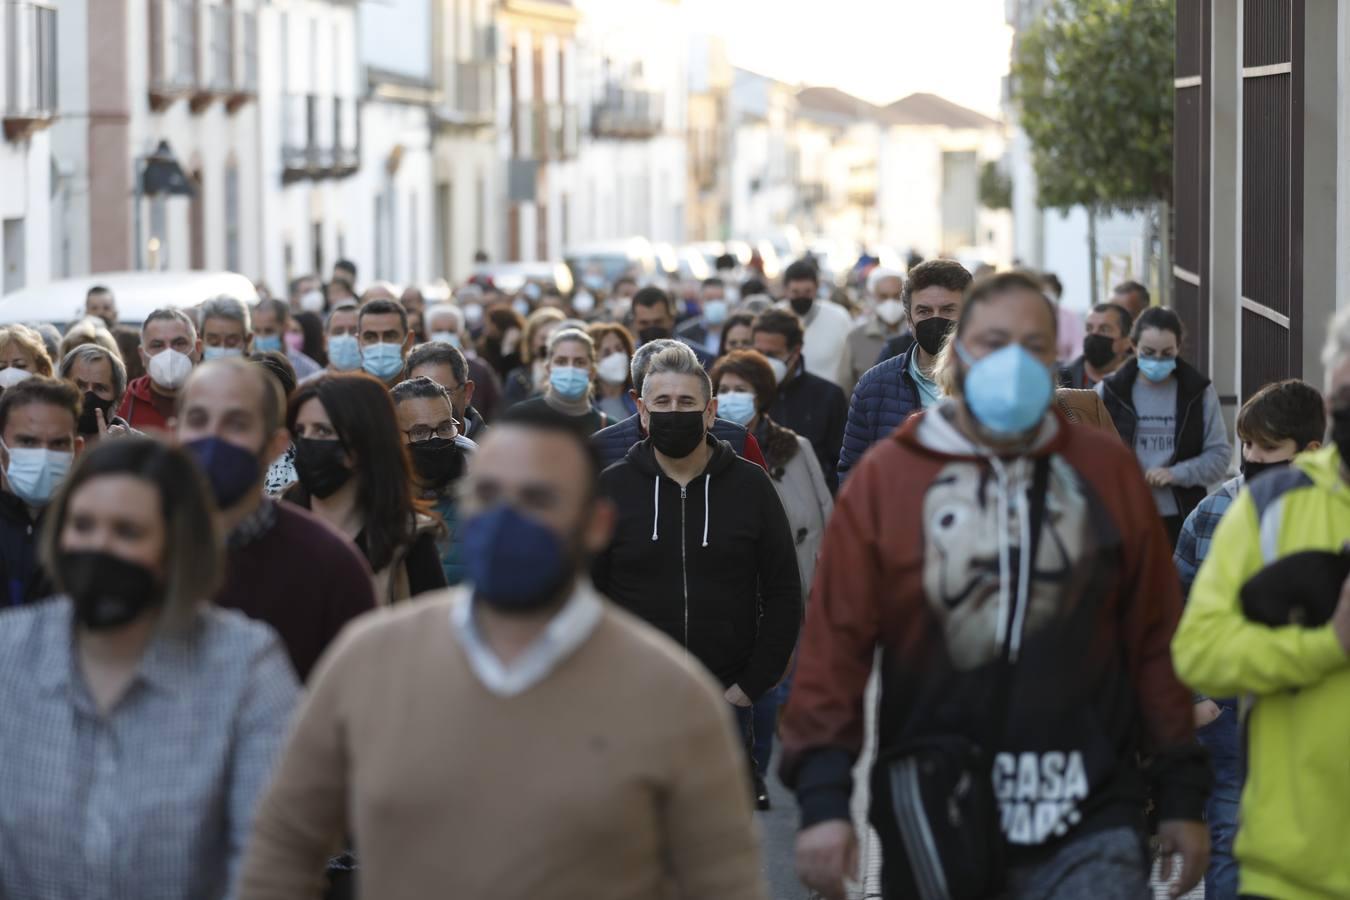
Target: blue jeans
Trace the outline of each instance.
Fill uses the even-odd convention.
[[[1213,789],[1205,812],[1211,835],[1211,862],[1205,878],[1205,900],[1235,900],[1238,896],[1238,868],[1233,856],[1233,845],[1237,829],[1237,821],[1242,781],[1239,727],[1236,700],[1215,700],[1221,710],[1219,717],[1198,731],[1198,739],[1209,752],[1214,778]]]
[[[770,764],[779,711],[786,702],[790,691],[791,677],[765,694],[753,704],[753,732],[752,759],[757,773],[763,778],[766,774]]]

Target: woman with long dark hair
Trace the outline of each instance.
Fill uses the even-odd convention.
[[[285,493],[285,498],[308,509],[352,540],[365,555],[374,573],[377,602],[388,604],[447,586],[436,543],[440,526],[422,502],[417,501],[410,466],[392,400],[382,382],[364,373],[326,374],[300,388],[291,399],[287,421],[295,446],[295,468],[300,482]]]
[[[323,318],[318,314],[309,310],[293,314],[288,329],[287,346],[308,356],[325,369],[328,365],[328,359],[326,349],[326,341]],[[296,339],[288,336],[291,334],[299,334],[298,347],[295,343]]]
[[[0,897],[170,897],[200,900],[234,895],[232,881],[249,834],[253,810],[281,747],[299,690],[291,662],[272,628],[211,603],[224,578],[224,538],[218,532],[210,487],[187,452],[147,438],[128,437],[104,441],[81,457],[45,515],[38,551],[62,596],[0,613],[0,796]]]

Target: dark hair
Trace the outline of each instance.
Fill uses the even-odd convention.
[[[291,312],[288,302],[279,298],[266,298],[259,301],[254,310],[254,318],[258,312],[269,311],[275,315],[279,327],[283,327],[291,318]]]
[[[318,313],[309,311],[302,311],[292,315],[292,319],[300,325],[303,336],[302,352],[323,367],[328,366],[323,318]]]
[[[443,399],[450,407],[453,413],[453,404],[445,387],[425,375],[401,381],[391,389],[390,393],[396,407],[405,400],[416,399]]]
[[[702,287],[717,287],[721,288],[725,286],[721,278],[715,277],[709,277],[704,279],[701,284]]]
[[[1121,335],[1126,336],[1130,335],[1134,319],[1128,309],[1118,303],[1104,302],[1095,305],[1092,309],[1091,313],[1112,313],[1117,317]]]
[[[300,387],[290,401],[286,424],[294,436],[299,411],[310,399],[320,401],[354,466],[354,474],[358,483],[358,505],[364,515],[363,529],[366,536],[366,555],[372,569],[377,572],[389,566],[399,548],[411,544],[416,535],[416,516],[421,506],[415,501],[411,470],[392,399],[384,384],[367,373],[325,374]],[[307,499],[301,486],[295,493],[296,499]]]
[[[89,288],[86,294],[86,301],[96,294],[105,294],[112,295],[111,289],[105,285],[99,284]]]
[[[357,277],[357,267],[355,263],[347,259],[339,259],[334,265],[334,271],[341,270],[350,273],[351,278],[347,280],[350,287]]]
[[[598,359],[600,352],[600,347],[605,337],[611,335],[617,336],[623,345],[624,349],[630,360],[630,372],[626,387],[632,388],[631,367],[631,361],[636,351],[636,343],[630,331],[620,323],[597,322],[588,326],[586,330],[593,341]]]
[[[324,320],[324,334],[327,335],[327,329],[330,325],[335,315],[339,313],[358,313],[358,330],[359,328],[359,316],[360,308],[355,302],[349,301],[345,301],[335,306],[329,310]]]
[[[638,290],[632,299],[632,306],[648,308],[659,305],[663,306],[672,317],[675,315],[675,307],[671,296],[661,288],[653,286],[649,286]]]
[[[249,357],[250,361],[268,373],[281,389],[283,397],[289,398],[296,389],[298,384],[297,374],[293,366],[284,352],[278,351],[255,352]],[[280,413],[277,417],[279,427]]]
[[[525,318],[508,305],[500,304],[488,308],[484,317],[503,335],[512,328],[520,329],[523,335],[526,324]]]
[[[399,301],[383,299],[371,300],[360,307],[358,319],[358,331],[362,330],[365,317],[369,315],[390,314],[398,314],[401,328],[405,335],[408,331],[408,315],[405,307]]]
[[[1052,333],[1058,335],[1058,311],[1053,301],[1045,295],[1041,278],[1035,273],[1024,270],[1014,270],[986,276],[972,282],[966,293],[956,329],[956,336],[964,335],[969,320],[975,309],[990,302],[997,297],[1019,292],[1030,292],[1039,298],[1045,305],[1051,324]],[[929,264],[924,262],[919,268]],[[950,262],[936,260],[932,262]]]
[[[716,394],[723,376],[727,374],[733,374],[750,383],[754,391],[756,402],[756,409],[759,414],[766,414],[775,401],[777,393],[776,379],[773,370],[765,357],[755,350],[740,350],[731,352],[719,359],[714,366],[711,373],[714,394]]]
[[[970,272],[958,261],[949,259],[932,259],[920,263],[909,270],[902,292],[902,302],[907,316],[910,314],[913,294],[930,287],[937,287],[964,294],[971,286],[974,280]],[[1032,279],[1036,292],[1043,292],[1042,282],[1039,278],[1024,272],[1023,275]]]
[[[576,447],[584,463],[587,485],[586,498],[592,501],[599,496],[599,476],[603,465],[599,452],[575,417],[565,415],[543,404],[519,404],[509,408],[494,420],[494,428],[515,427],[564,437]]]
[[[727,352],[725,345],[726,337],[732,328],[744,326],[750,327],[753,333],[755,318],[751,313],[736,313],[731,315],[724,321],[719,342],[719,352],[723,353]]]
[[[1325,439],[1326,413],[1322,395],[1312,386],[1300,380],[1290,379],[1265,385],[1245,402],[1238,414],[1236,426],[1237,435],[1242,442],[1268,446],[1276,445],[1286,439],[1292,439],[1300,452],[1311,443]]]
[[[1126,281],[1116,286],[1113,290],[1112,294],[1131,293],[1136,293],[1141,296],[1146,306],[1151,303],[1151,298],[1150,293],[1144,285],[1136,281]]]
[[[1058,276],[1055,273],[1047,272],[1043,274],[1043,281],[1046,289],[1054,292],[1057,298],[1063,295],[1063,286]],[[1128,332],[1128,327],[1124,330]]]
[[[0,433],[4,432],[12,412],[23,407],[40,404],[54,406],[70,413],[74,422],[73,433],[81,415],[83,406],[83,395],[71,382],[40,375],[34,375],[5,390],[0,395]]]
[[[637,285],[637,281],[636,278],[629,274],[624,274],[615,279],[613,283],[613,288],[616,292],[620,285],[627,284]]]
[[[1130,335],[1133,343],[1138,344],[1144,330],[1151,329],[1157,329],[1171,332],[1176,336],[1179,349],[1184,344],[1185,336],[1185,328],[1179,316],[1172,310],[1164,307],[1150,306],[1135,321]]]
[[[117,344],[123,361],[127,370],[128,383],[146,374],[145,369],[138,351],[141,345],[141,334],[138,328],[126,325],[119,325],[112,329],[113,337]]]
[[[449,367],[457,383],[462,386],[469,381],[469,373],[467,361],[462,352],[450,344],[443,342],[429,342],[416,347],[408,357],[405,370],[409,374],[419,367],[425,365],[445,365]]]
[[[719,271],[726,270],[734,270],[739,264],[737,257],[731,253],[724,253],[716,257],[714,264],[714,268]]]
[[[785,287],[790,283],[796,281],[809,281],[817,285],[819,284],[819,272],[818,267],[812,259],[799,259],[790,264],[785,271],[783,277],[783,283]]]
[[[770,293],[768,285],[762,280],[758,278],[750,278],[741,283],[740,289],[740,295],[742,299],[752,296],[759,295],[767,295]]]
[[[804,334],[800,318],[792,311],[780,309],[769,309],[759,315],[753,322],[752,327],[755,334],[762,332],[770,334],[779,334],[786,338],[789,349],[795,349],[801,346],[804,338]],[[724,322],[724,334],[726,326]]]
[[[103,476],[131,475],[152,484],[158,490],[165,535],[163,558],[165,603],[164,626],[174,631],[191,623],[200,603],[211,600],[224,580],[224,539],[220,534],[209,484],[188,451],[149,438],[128,436],[100,442],[90,451],[81,455],[45,513],[38,549],[44,567],[52,575],[59,590],[66,590],[60,560],[60,537],[65,524],[70,498],[86,483]]]

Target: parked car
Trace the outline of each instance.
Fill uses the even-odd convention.
[[[649,283],[663,274],[659,271],[657,258],[651,244],[644,238],[634,238],[628,240],[596,243],[583,245],[569,249],[564,256],[566,264],[576,281],[583,283],[588,275],[599,275],[607,285],[612,285],[620,276],[629,275],[637,279],[640,284]]]
[[[474,270],[475,280],[487,280],[494,287],[509,295],[518,293],[529,283],[537,284],[541,290],[555,288],[566,297],[573,291],[574,278],[567,265],[559,262],[532,261],[480,264]]]
[[[250,305],[256,304],[259,298],[253,283],[243,275],[227,272],[184,271],[180,272],[124,272],[96,274],[61,280],[24,288],[0,298],[0,325],[19,323],[51,323],[62,329],[84,317],[85,299],[88,289],[98,284],[109,288],[116,300],[120,323],[139,326],[153,310],[164,307],[189,308],[220,295],[232,296]]]

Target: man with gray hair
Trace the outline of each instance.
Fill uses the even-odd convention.
[[[898,270],[878,266],[868,274],[865,291],[865,319],[849,332],[845,345],[844,360],[841,369],[847,383],[841,385],[846,395],[850,395],[862,375],[874,365],[888,342],[909,336],[910,346],[913,340],[907,325],[903,300],[904,275]]]
[[[794,538],[773,484],[763,469],[736,456],[729,444],[710,434],[717,406],[708,376],[689,347],[675,344],[657,350],[648,362],[638,403],[645,439],[631,447],[624,460],[604,470],[600,490],[618,509],[613,541],[593,566],[596,589],[677,641],[718,678],[740,726],[748,755],[753,744],[752,704],[782,679],[796,643],[802,613]],[[768,800],[756,792],[761,806]]]
[[[647,437],[640,413],[634,415],[595,433],[590,439],[600,455],[603,466],[607,467],[622,460],[630,448]],[[713,423],[711,431],[715,437],[728,443],[737,455],[767,469],[760,446],[754,436],[737,424],[718,418]],[[636,350],[630,363],[630,372],[633,384],[631,395],[635,401],[639,399],[651,360],[659,352],[670,347],[687,345],[673,339],[658,339],[644,344]]]
[[[1308,896],[1350,896],[1350,867],[1340,842],[1350,771],[1344,764],[1346,705],[1350,700],[1350,579],[1346,578],[1344,545],[1350,533],[1350,377],[1350,309],[1343,309],[1333,318],[1322,359],[1326,374],[1325,402],[1331,423],[1329,442],[1322,449],[1299,454],[1287,467],[1267,472],[1252,480],[1224,514],[1193,584],[1171,650],[1177,675],[1190,688],[1213,697],[1255,696],[1255,712],[1245,718],[1247,778],[1239,811],[1241,826],[1234,849],[1242,895],[1275,897]]]
[[[231,296],[221,295],[203,303],[198,312],[203,345],[203,362],[222,358],[243,356],[249,352],[253,338],[249,310],[243,302]]]
[[[462,351],[468,367],[468,379],[473,385],[470,398],[481,417],[476,427],[470,422],[466,422],[472,438],[481,428],[482,422],[494,415],[500,402],[502,389],[499,377],[493,368],[478,358],[472,338],[468,330],[464,310],[452,303],[437,303],[427,307],[424,312],[424,321],[429,343],[443,342]],[[468,416],[468,409],[458,409],[463,415]],[[455,390],[446,383],[447,390]]]
[[[127,387],[127,374],[125,365],[119,356],[99,344],[83,344],[70,351],[61,361],[58,374],[61,379],[74,384],[83,396],[82,412],[76,429],[88,446],[110,433],[116,434],[130,431],[128,423],[112,413],[122,401]]]
[[[142,324],[139,354],[147,373],[129,384],[117,414],[134,428],[143,431],[166,431],[174,414],[178,392],[200,360],[202,346],[194,319],[181,309],[166,307],[151,312]]]

